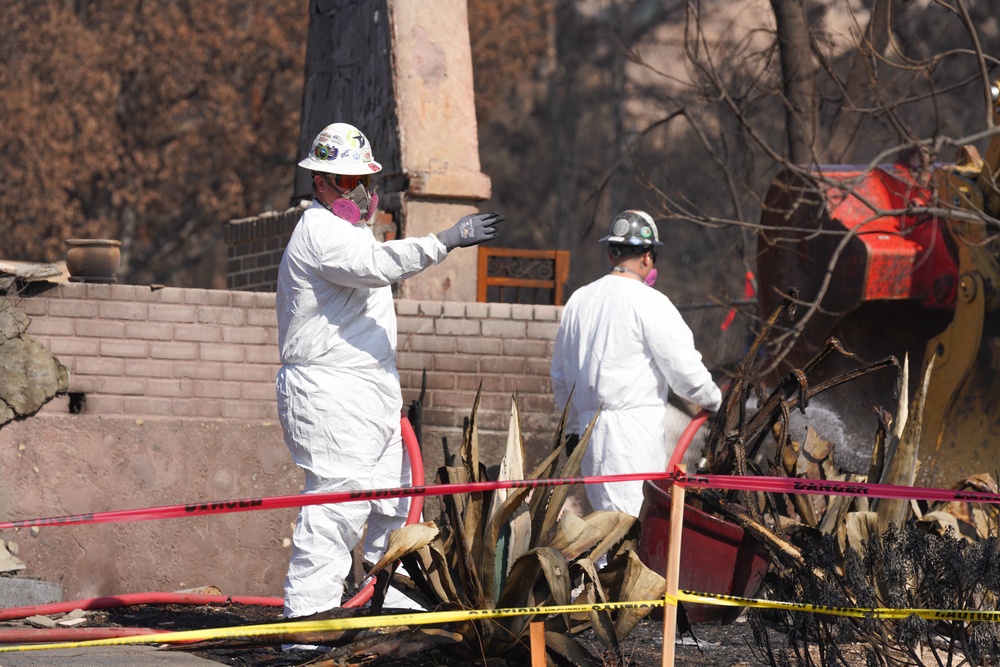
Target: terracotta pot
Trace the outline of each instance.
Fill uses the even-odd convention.
[[[65,244],[67,249],[66,256],[66,266],[71,278],[81,281],[108,282],[113,281],[121,258],[120,241],[108,239],[66,239]]]

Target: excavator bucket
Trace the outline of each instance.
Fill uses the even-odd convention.
[[[970,474],[995,471],[1000,445],[1000,319],[997,315],[998,251],[977,215],[998,199],[992,173],[974,151],[965,152],[964,162],[930,171],[905,159],[869,170],[840,165],[784,172],[775,179],[765,199],[758,249],[758,275],[761,286],[761,311],[768,314],[791,287],[798,288],[799,318],[786,326],[777,355],[786,357],[784,368],[795,368],[817,351],[831,335],[839,338],[847,349],[866,360],[894,354],[901,361],[907,354],[914,369],[934,363],[924,410],[917,484],[948,487]],[[894,406],[890,381],[872,377],[871,384],[837,396],[837,409],[845,423],[855,425],[855,447],[874,440],[873,408]],[[957,211],[953,217],[934,215],[943,209]],[[924,372],[913,372],[910,383],[915,386]],[[865,460],[866,452],[858,452],[857,461]]]

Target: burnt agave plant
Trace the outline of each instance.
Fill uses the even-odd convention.
[[[408,576],[393,575],[393,583],[432,610],[516,608],[577,603],[658,599],[665,593],[665,580],[644,566],[634,554],[639,532],[635,517],[617,512],[598,511],[582,518],[563,510],[570,486],[559,486],[452,495],[444,497],[441,515],[433,521],[407,526],[393,534],[385,557],[372,569],[372,574],[393,571],[395,563],[402,561]],[[615,612],[599,611],[576,615],[533,615],[454,622],[431,637],[406,627],[394,635],[416,651],[433,645],[459,664],[528,664],[530,659],[529,624],[544,620],[549,664],[602,665],[607,657],[620,656],[619,643],[649,610],[620,610]],[[577,476],[593,425],[593,421],[571,453],[566,454],[563,414],[550,454],[528,475],[523,474],[524,457],[516,395],[513,402],[506,451],[499,471],[499,479],[534,479]],[[487,480],[486,468],[479,460],[477,415],[479,402],[478,395],[461,449],[461,465],[441,468],[436,476],[439,483],[461,483]],[[589,627],[604,647],[604,656],[595,656],[574,638]],[[323,657],[330,659],[352,655],[357,660],[371,660],[373,655],[360,647],[347,645]],[[609,563],[599,571],[595,564],[604,555]],[[393,636],[381,636],[380,643],[393,642]]]
[[[996,610],[1000,591],[1000,541],[997,537],[998,513],[996,507],[956,501],[927,504],[906,499],[842,496],[705,492],[694,489],[688,500],[741,525],[772,555],[772,566],[763,584],[763,596],[776,600],[855,608]],[[914,486],[930,371],[926,368],[912,401],[908,395],[908,363],[890,357],[818,383],[809,382],[814,370],[832,354],[855,358],[833,338],[807,365],[790,373],[767,395],[754,369],[757,353],[778,317],[791,309],[786,301],[768,319],[744,360],[715,421],[704,452],[711,473],[765,474],[792,478]],[[790,611],[747,610],[762,664],[778,665],[798,664],[828,666],[855,664],[842,649],[862,653],[867,665],[995,665],[1000,654],[1000,631],[995,624],[963,620],[931,621],[912,615],[904,619],[854,618]],[[847,472],[834,463],[837,443],[826,440],[810,427],[796,442],[788,423],[793,410],[806,411],[810,399],[831,387],[883,369],[898,372],[896,418],[880,407],[875,410],[877,420],[867,472]],[[953,488],[997,493],[993,476],[983,473],[960,480]],[[746,405],[752,390],[759,396],[757,412],[748,415]],[[871,418],[867,415],[844,415],[849,418]]]

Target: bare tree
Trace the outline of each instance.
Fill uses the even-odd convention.
[[[992,121],[982,124],[992,58],[986,54],[1000,47],[1000,36],[990,30],[991,43],[978,33],[990,13],[987,7],[967,8],[962,1],[935,3],[928,7],[887,0],[875,1],[871,13],[855,10],[844,15],[841,5],[790,0],[771,0],[772,21],[748,23],[745,16],[726,11],[725,3],[687,2],[684,44],[687,78],[669,78],[663,71],[661,90],[647,85],[646,97],[660,100],[670,111],[641,129],[644,146],[635,148],[641,175],[661,202],[661,216],[713,228],[727,227],[752,231],[762,240],[761,247],[793,247],[803,242],[802,230],[791,223],[761,227],[761,214],[770,179],[783,172],[814,183],[811,191],[799,193],[800,199],[824,198],[830,189],[865,199],[855,188],[878,163],[905,163],[925,185],[930,162],[954,159],[956,146],[984,141],[992,132]],[[700,177],[657,168],[653,156],[667,145],[656,134],[671,126],[671,141],[689,146],[684,164],[712,174],[702,180],[716,183],[711,189],[696,185]],[[832,252],[829,265],[810,269],[821,278],[819,292],[809,295],[795,330],[781,339],[789,345],[814,316],[842,317],[845,313],[823,312],[823,296],[833,277],[839,252]],[[835,161],[861,164],[850,183],[824,181],[822,165]],[[869,220],[901,213],[869,200]],[[925,215],[963,215],[927,204],[920,212]],[[641,64],[657,73],[658,63],[651,57]],[[833,243],[842,247],[850,243],[849,233]],[[812,234],[833,234],[830,230],[812,229]],[[988,224],[989,214],[973,216]],[[935,31],[923,30],[928,23],[935,24]],[[749,267],[754,253],[747,246]]]

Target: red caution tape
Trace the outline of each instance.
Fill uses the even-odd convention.
[[[436,496],[517,488],[535,488],[583,484],[667,480],[693,487],[782,493],[838,495],[1000,504],[1000,494],[856,482],[827,481],[797,478],[713,475],[688,475],[678,472],[648,472],[598,476],[528,480],[491,481],[282,496],[252,499],[221,501],[72,515],[57,517],[0,522],[0,529],[140,521],[226,513],[372,500],[384,498]]]
[[[707,488],[799,494],[837,495],[941,501],[977,502],[991,504],[1000,504],[1000,494],[982,492],[858,482],[831,481],[800,478],[710,475],[689,475],[677,480],[689,486]]]
[[[754,298],[756,294],[756,290],[754,281],[755,277],[752,271],[747,271],[745,275],[744,295],[745,299],[749,300]],[[734,320],[736,313],[736,308],[730,308],[729,312],[720,326],[720,331],[727,331]]]
[[[128,522],[258,510],[273,509],[401,497],[424,497],[478,492],[514,488],[533,488],[579,484],[628,481],[659,480],[684,477],[679,473],[634,473],[605,476],[528,480],[491,481],[436,485],[294,495],[252,499],[221,501],[91,513],[45,518],[0,522],[0,529],[20,528],[36,526],[54,526]]]

